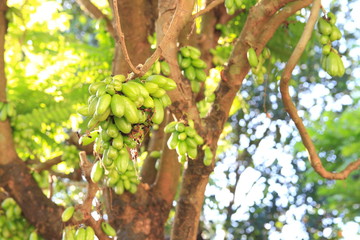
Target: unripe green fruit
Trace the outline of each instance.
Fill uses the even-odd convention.
[[[330,53],[331,49],[331,45],[330,44],[323,46],[323,47],[322,51],[323,55],[328,55]]]
[[[150,157],[155,158],[160,158],[161,156],[161,151],[153,151],[150,153]]]
[[[120,118],[115,117],[114,119],[115,123],[115,124],[120,131],[126,134],[130,133],[132,128],[132,126],[124,117]]]
[[[247,52],[247,58],[249,63],[251,67],[257,67],[258,63],[258,59],[255,51],[253,48],[249,48]]]
[[[78,240],[85,240],[86,238],[86,232],[85,228],[80,228],[78,229],[77,230],[75,235],[75,239]]]
[[[105,86],[105,83],[103,82],[95,82],[91,84],[90,83],[88,90],[91,95],[95,95],[97,91],[101,86]]]
[[[101,227],[103,231],[103,232],[109,236],[116,236],[116,230],[115,232],[114,228],[111,227],[111,225],[105,222],[103,222],[101,223]]]
[[[191,58],[182,58],[182,60],[180,64],[180,66],[182,69],[186,69],[191,66],[191,62],[192,64]]]
[[[179,140],[178,139],[178,135],[179,133],[175,131],[176,132],[173,132],[167,142],[167,145],[169,149],[175,149],[178,144]]]
[[[169,76],[171,72],[170,73],[170,68],[169,64],[165,61],[163,61],[159,64],[161,64],[161,72],[164,74],[162,75]]]
[[[328,44],[330,40],[329,36],[325,35],[321,35],[321,38],[320,36],[319,42],[323,45],[324,45]]]
[[[204,70],[200,69],[195,69],[196,80],[202,82],[204,82],[206,80],[207,76]]]
[[[165,126],[164,131],[166,133],[170,133],[175,131],[175,127],[177,123],[176,121],[173,121],[169,123]]]
[[[153,82],[146,82],[145,81],[144,86],[147,90],[149,93],[150,94],[155,93],[159,88],[158,84],[157,84]]]
[[[180,134],[179,132],[178,138],[180,141],[184,141],[187,137],[186,133],[185,132],[181,132]]]
[[[111,110],[114,116],[119,117],[119,118],[123,116],[125,111],[126,106],[124,102],[122,97],[120,95],[116,94],[112,96],[111,103]]]
[[[121,150],[122,149],[124,144],[123,143],[123,137],[120,133],[116,138],[114,138],[112,142],[112,146],[118,150]]]
[[[116,125],[112,123],[110,123],[106,131],[106,133],[109,137],[114,138],[118,137],[119,135],[119,131]]]
[[[179,155],[185,155],[187,151],[187,146],[185,142],[183,141],[179,141],[176,147],[176,151],[178,154]]]
[[[124,95],[131,99],[135,99],[139,97],[140,93],[140,90],[136,84],[135,84],[131,81],[127,82],[122,85],[122,93],[126,94]]]
[[[342,35],[342,34],[338,28],[334,25],[332,27],[332,31],[330,35],[330,41],[335,41],[341,39]]]
[[[111,101],[111,95],[107,94],[105,94],[100,97],[99,98],[97,102],[95,114],[100,115],[106,112],[106,110],[110,107]]]
[[[197,159],[196,158],[198,154],[197,148],[191,148],[187,147],[187,153],[189,157],[189,158],[193,159]]]
[[[187,137],[185,141],[188,147],[191,148],[197,148],[198,145],[194,139],[190,137]]]
[[[186,47],[182,47],[180,50],[181,53],[183,57],[188,57],[186,58],[190,57],[191,53],[189,49]]]
[[[85,230],[86,232],[86,240],[94,240],[95,236],[95,232],[94,232],[93,228],[92,228],[89,226],[87,226]]]
[[[335,24],[337,19],[335,15],[336,14],[331,13],[333,12],[329,12],[328,11],[327,16],[329,20],[329,23],[333,25]]]
[[[191,64],[192,66],[196,68],[203,69],[207,67],[207,65],[203,60],[199,59],[192,59]]]
[[[124,102],[127,107],[125,112],[124,115],[126,119],[129,123],[138,123],[139,119],[138,118],[137,112],[137,108],[133,101],[132,102],[129,98],[122,96]]]
[[[175,127],[176,131],[181,132],[185,131],[185,125],[183,123],[179,122],[178,122]]]
[[[191,46],[187,46],[187,47],[190,51],[190,56],[192,59],[196,59],[200,58],[201,54],[200,50],[196,48]]]
[[[112,77],[113,81],[117,81],[124,82],[126,79],[127,78],[123,75],[116,75]]]
[[[98,161],[93,165],[90,176],[92,181],[95,183],[97,183],[102,177],[104,173],[104,170],[101,165],[100,161]]]
[[[332,31],[332,27],[330,23],[325,20],[324,18],[320,18],[318,21],[318,31],[323,35],[330,35]]]
[[[163,121],[164,117],[164,109],[162,104],[159,99],[154,99],[154,113],[152,117],[152,122],[156,124],[160,124]]]
[[[190,66],[184,70],[185,77],[191,81],[194,81],[196,77],[195,68],[191,66]]]

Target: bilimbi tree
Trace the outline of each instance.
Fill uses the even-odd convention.
[[[116,236],[120,239],[164,239],[164,227],[175,200],[177,210],[172,222],[171,239],[196,239],[205,189],[215,164],[217,145],[233,103],[245,79],[249,76],[259,85],[274,75],[276,51],[269,42],[275,35],[279,39],[291,38],[294,46],[283,70],[279,84],[284,108],[296,125],[309,155],[310,164],[321,177],[328,179],[344,179],[360,166],[360,160],[355,161],[338,173],[329,172],[324,168],[308,133],[289,94],[289,83],[292,73],[312,35],[317,35],[317,40],[322,47],[321,67],[332,77],[341,76],[346,72],[340,54],[331,43],[341,38],[341,33],[336,26],[336,16],[322,7],[320,0],[217,0],[202,2],[191,0],[184,1],[154,0],[119,0],[109,1],[110,11],[104,11],[89,0],[76,0],[84,13],[96,20],[115,44],[111,73],[106,69],[96,70],[94,75],[79,79],[81,86],[68,84],[66,100],[57,100],[41,109],[22,110],[21,102],[32,101],[23,93],[8,92],[5,69],[14,67],[5,61],[7,27],[14,28],[14,21],[29,21],[22,9],[7,8],[7,0],[0,3],[0,153],[0,187],[3,213],[0,217],[3,228],[2,237],[6,239],[24,239],[24,235],[36,240],[38,235],[47,239],[93,239],[94,234],[100,239],[110,239]],[[72,145],[60,156],[44,161],[40,149],[32,149],[31,142],[52,141],[54,128],[63,129],[61,123],[67,122],[75,104],[82,104],[78,109],[84,122],[80,136],[70,132],[67,143]],[[68,181],[86,191],[82,199],[71,200]],[[74,169],[72,173],[56,172],[53,168],[60,164],[72,164]],[[287,34],[287,26],[300,22],[300,27],[295,29],[301,38]],[[16,237],[13,232],[29,223],[35,227],[23,232],[23,238]],[[57,192],[69,194],[61,204],[53,200]],[[93,55],[112,54],[110,44]],[[79,156],[71,163],[64,156],[70,152]],[[210,69],[218,71],[217,81],[213,81],[209,76]],[[18,219],[22,224],[4,224],[7,219]],[[36,102],[40,103],[51,95],[41,95]],[[223,24],[231,24],[231,29],[218,29]],[[212,90],[208,83],[209,78],[217,88]],[[43,181],[51,187],[44,191]],[[14,76],[14,71],[7,71],[8,75]],[[226,54],[218,49],[228,49]],[[230,34],[234,30],[240,34]],[[28,223],[21,221],[23,216]],[[92,68],[102,68],[98,65]]]

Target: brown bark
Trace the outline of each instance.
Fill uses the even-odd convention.
[[[150,56],[151,53],[149,44],[146,37],[154,32],[154,22],[156,18],[156,6],[153,5],[157,2],[156,1],[136,0],[128,1],[118,1],[119,14],[122,21],[122,29],[125,36],[126,47],[130,55],[131,62],[136,66],[145,62],[146,58]],[[121,48],[120,43],[117,41],[115,45],[115,54],[113,62],[113,74],[126,74],[131,72],[130,68],[124,58]]]

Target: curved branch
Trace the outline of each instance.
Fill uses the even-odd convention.
[[[217,6],[224,2],[224,0],[215,0],[209,4],[203,9],[196,13],[192,15],[193,20],[202,15],[210,11]]]
[[[320,8],[321,2],[320,0],[314,0],[310,16],[306,25],[303,33],[286,66],[283,72],[280,82],[280,89],[285,109],[288,113],[298,129],[302,139],[302,141],[306,148],[308,152],[309,158],[311,165],[318,174],[323,177],[327,179],[345,179],[353,171],[360,167],[360,158],[356,161],[351,163],[342,171],[338,173],[333,173],[326,170],[323,166],[321,160],[316,153],[316,149],[301,119],[298,114],[295,106],[291,99],[289,92],[289,83],[291,76],[293,70],[300,58],[310,38],[313,31],[314,26],[317,19]]]
[[[83,7],[85,12],[93,18],[96,19],[104,19],[106,22],[106,26],[108,31],[113,38],[115,38],[115,33],[111,20],[98,8],[89,0],[76,0],[79,5]]]
[[[126,61],[129,65],[132,71],[136,74],[140,74],[140,71],[133,65],[131,61],[126,47],[125,38],[124,34],[122,30],[119,12],[118,7],[118,0],[113,0],[114,11],[115,19],[116,19],[117,33],[122,50]]]

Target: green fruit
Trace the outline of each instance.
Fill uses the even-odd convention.
[[[187,147],[187,153],[189,157],[189,158],[194,159],[196,159],[198,153],[197,148],[191,148]]]
[[[112,96],[108,94],[105,94],[100,97],[99,98],[97,102],[95,114],[97,115],[101,115],[106,112],[106,110],[110,107]]]
[[[95,118],[91,118],[88,123],[87,125],[88,129],[91,129],[95,127],[98,122]]]
[[[155,158],[160,158],[161,156],[161,152],[159,151],[153,151],[150,153],[150,157]]]
[[[131,132],[132,128],[132,126],[124,117],[120,118],[114,117],[115,124],[119,130],[125,134],[127,134]]]
[[[333,12],[328,12],[327,15],[328,20],[329,18],[329,23],[333,25],[336,23],[337,18],[336,18],[335,14],[331,13]]]
[[[114,187],[120,178],[120,176],[117,170],[113,169],[108,173],[107,178],[108,176],[108,178],[106,183],[108,187]],[[115,166],[116,164],[116,159],[115,161]]]
[[[157,98],[159,98],[166,94],[166,91],[163,89],[160,88],[155,92],[150,95]]]
[[[186,154],[187,150],[187,146],[185,142],[183,141],[179,141],[176,148],[176,152],[179,153],[177,154],[182,156]]]
[[[191,61],[192,63],[191,58],[183,58],[181,64],[180,62],[180,67],[183,69],[185,69],[189,67],[190,65],[191,67]]]
[[[66,227],[64,230],[64,231],[62,239],[65,240],[75,240],[75,229],[72,227]]]
[[[86,232],[85,228],[81,228],[77,229],[77,230],[75,234],[75,240],[85,240],[86,236]]]
[[[89,107],[87,106],[80,106],[77,110],[78,113],[82,115],[88,117],[93,115],[89,113]],[[94,110],[95,112],[95,109]]]
[[[126,79],[127,78],[123,75],[116,75],[112,77],[113,81],[115,81],[124,82]]]
[[[163,75],[167,76],[171,75],[169,74],[171,73],[169,64],[165,61],[163,61],[159,64],[161,64],[161,71]]]
[[[39,239],[38,235],[36,231],[33,231],[30,235],[29,240],[38,240]]]
[[[331,49],[331,45],[330,44],[323,46],[323,47],[322,51],[323,55],[328,55],[330,53]]]
[[[113,84],[107,84],[106,87],[106,92],[111,95],[114,95],[115,93],[116,92]]]
[[[155,98],[154,101],[154,112],[152,118],[152,122],[156,124],[160,124],[163,121],[164,117],[164,108],[160,100],[159,100]]]
[[[257,67],[258,63],[259,63],[258,60],[255,50],[253,48],[249,48],[247,52],[247,58],[249,63],[251,67]]]
[[[228,10],[229,9],[233,8],[234,4],[234,0],[225,0],[225,6]]]
[[[121,173],[125,173],[128,168],[130,160],[130,156],[127,150],[123,151],[121,151],[121,153],[115,161],[116,166],[115,166],[117,170]]]
[[[111,110],[114,116],[121,118],[124,114],[126,105],[124,103],[123,99],[120,95],[116,94],[115,93],[112,97],[111,102]]]
[[[204,70],[200,69],[195,69],[196,80],[202,82],[204,82],[206,80],[207,76]]]
[[[173,121],[169,123],[165,126],[164,131],[166,133],[170,133],[175,131],[175,127],[177,123],[176,121]]]
[[[337,57],[338,65],[338,69],[339,67],[338,71],[338,75],[339,77],[343,76],[345,72],[345,68],[342,60],[340,57],[340,56]]]
[[[95,82],[91,84],[90,83],[88,90],[91,95],[95,95],[98,89],[101,87],[107,85],[103,82]]]
[[[183,141],[187,138],[187,136],[185,132],[181,132],[180,134],[179,132],[178,139],[178,140]]]
[[[97,131],[92,131],[89,135],[85,135],[81,136],[79,140],[79,144],[85,146],[90,144],[95,141],[95,139],[99,136],[99,132]]]
[[[96,97],[99,97],[105,94],[106,94],[106,85],[102,85],[104,86],[100,86],[97,91],[96,93]]]
[[[126,119],[129,123],[138,123],[139,119],[137,113],[137,108],[133,101],[128,98],[124,96],[120,96],[122,97],[124,102],[126,106],[126,109],[124,115]]]
[[[338,28],[334,25],[332,27],[332,31],[330,35],[330,41],[333,41],[331,42],[341,39],[342,35],[342,34]]]
[[[89,240],[94,240],[95,236],[95,232],[94,232],[93,228],[92,228],[89,226],[88,225],[85,229],[86,233],[86,238],[84,239]]]
[[[172,79],[168,78],[166,79],[167,81],[166,83],[163,87],[163,89],[167,91],[169,91],[174,90],[177,86],[176,82]]]
[[[159,88],[158,84],[157,84],[153,82],[146,82],[145,81],[144,86],[149,93],[150,94],[151,94],[157,91]]]
[[[122,93],[124,93],[124,95],[133,100],[137,99],[138,98],[140,94],[140,90],[136,84],[133,83],[135,82],[130,81],[125,83],[122,86]]]
[[[323,35],[330,35],[332,31],[332,25],[323,18],[320,18],[318,21],[318,31]]]
[[[319,42],[323,45],[324,45],[328,44],[330,40],[329,36],[325,35],[321,35],[321,38],[320,36]]]
[[[116,185],[114,189],[115,193],[119,195],[123,194],[123,193],[125,189],[124,190],[124,185],[122,180],[119,180]]]
[[[185,141],[188,147],[191,148],[197,148],[198,144],[197,143],[193,138],[189,137],[187,137]]]
[[[135,88],[135,86],[139,89],[140,93],[141,96],[145,98],[149,96],[149,92],[148,91],[141,82],[138,82],[134,80],[134,81],[128,83],[134,86]]]
[[[137,191],[137,184],[131,184],[129,191],[130,193],[135,194]]]
[[[180,66],[183,58],[180,52],[179,54],[178,52],[177,56],[177,60],[179,64],[179,66]]]
[[[122,149],[124,144],[123,141],[123,137],[120,133],[116,138],[113,139],[112,144],[112,145],[115,149],[120,150]]]
[[[203,60],[199,59],[193,59],[191,63],[193,67],[201,69],[203,69],[207,67],[207,65]]]
[[[111,138],[108,134],[106,130],[102,130],[100,133],[100,138],[105,142],[111,141],[110,140]],[[112,124],[111,122],[109,125]]]
[[[185,131],[185,127],[184,123],[178,122],[175,126],[176,131],[180,132],[184,132]]]
[[[265,59],[269,59],[271,55],[270,49],[266,47],[265,47],[262,52],[262,54],[264,58]]]
[[[149,108],[154,108],[154,102],[152,97],[150,96],[146,98],[145,97],[143,104],[144,107]]]
[[[108,118],[111,113],[111,112],[110,108],[107,108],[105,112],[106,113],[104,113],[100,115],[99,115],[95,112],[94,116],[92,117],[96,120],[100,122],[104,121]]]
[[[200,50],[196,48],[191,46],[187,46],[187,47],[190,51],[190,57],[193,59],[198,59],[201,55],[201,54]]]
[[[119,131],[116,125],[112,123],[110,123],[106,131],[106,133],[109,137],[114,138],[118,137],[119,135]]]
[[[180,51],[182,55],[182,56],[187,58],[190,57],[191,54],[189,49],[186,47],[182,47],[180,50]]]
[[[152,75],[150,76],[146,79],[146,82],[154,83],[158,85],[158,87],[164,88],[167,84],[168,78],[161,75]],[[149,93],[150,93],[149,89],[147,89]],[[146,88],[146,83],[145,86]]]
[[[170,98],[167,94],[165,94],[160,98],[160,102],[161,101],[163,106],[166,107],[171,105],[172,103],[171,99]]]
[[[107,155],[109,159],[115,160],[118,156],[119,155],[119,151],[115,148],[111,146],[110,146],[108,150],[108,151]]]
[[[204,159],[211,160],[213,159],[213,154],[211,150],[207,145],[204,149]]]
[[[203,164],[206,166],[210,166],[212,162],[212,159],[210,159],[204,158],[203,160]]]
[[[103,232],[109,236],[116,236],[116,230],[115,232],[114,228],[111,227],[111,225],[105,222],[103,222],[101,223],[101,227],[103,231]]]
[[[184,73],[185,77],[191,81],[195,80],[196,77],[195,68],[191,66],[190,66],[184,70]]]
[[[98,161],[93,165],[90,176],[92,181],[95,183],[97,183],[102,177],[104,173],[104,170],[101,165],[100,161]]]
[[[201,87],[201,86],[200,82],[196,81],[190,81],[192,91],[195,93],[198,93],[200,91]]]
[[[161,72],[161,65],[159,61],[156,61],[153,66],[152,69],[153,74],[160,74]]]
[[[339,71],[338,62],[337,58],[338,56],[336,53],[332,52],[331,51],[327,57],[326,64],[326,69],[325,69],[329,75],[333,76],[337,76]]]
[[[178,144],[179,140],[178,142],[178,134],[180,133],[176,132],[173,132],[167,142],[167,145],[169,149],[175,149]]]
[[[95,95],[94,97],[90,97],[88,103],[89,107],[88,105],[88,114],[91,116],[95,113],[98,100],[98,99]]]
[[[197,134],[194,136],[194,138],[195,142],[199,145],[202,145],[204,142],[203,138],[201,136]]]
[[[126,136],[125,138],[124,136],[124,144],[130,148],[136,148],[137,144],[136,140],[135,142],[134,139],[131,138]]]

